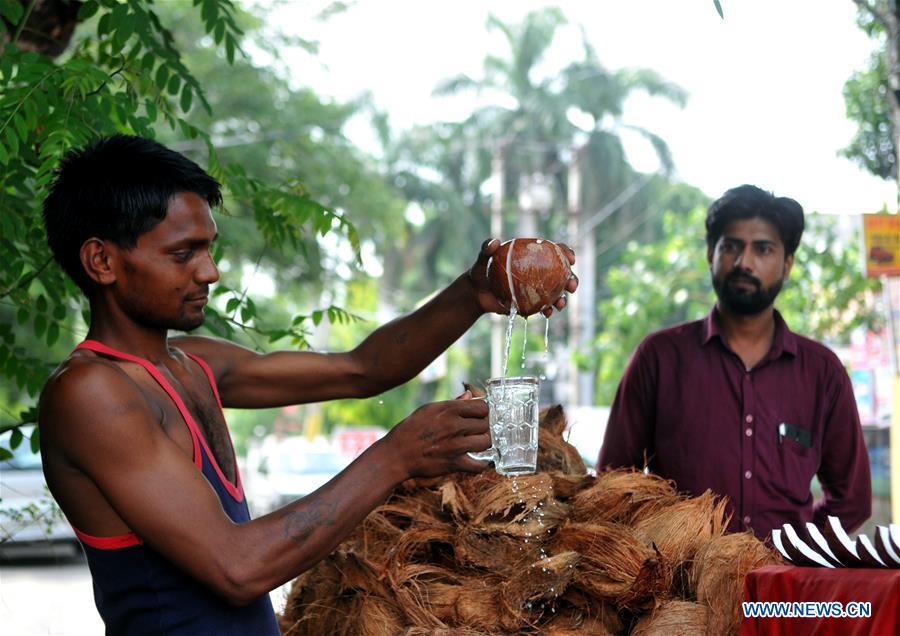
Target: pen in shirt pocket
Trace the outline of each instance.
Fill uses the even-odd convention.
[[[812,437],[810,431],[801,427],[785,422],[778,424],[778,437],[779,443],[783,443],[784,438],[788,438],[799,444],[805,448],[811,448],[812,442]]]

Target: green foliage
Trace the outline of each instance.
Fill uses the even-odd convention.
[[[22,3],[6,0],[0,3],[0,29],[8,41],[0,56],[0,210],[0,259],[5,265],[0,271],[0,375],[5,380],[0,402],[5,411],[3,429],[35,420],[34,399],[52,367],[84,333],[87,306],[80,293],[54,264],[45,243],[40,206],[62,154],[103,134],[122,132],[155,137],[164,126],[174,139],[191,140],[204,154],[210,172],[224,182],[227,202],[252,209],[255,225],[268,253],[295,252],[306,238],[335,231],[345,237],[358,255],[359,241],[355,228],[345,214],[319,203],[294,178],[273,183],[250,173],[236,162],[220,161],[210,131],[189,121],[188,113],[211,112],[211,104],[200,81],[186,65],[173,33],[153,4],[138,1],[92,0],[82,3],[77,19],[82,22],[70,47],[58,61],[16,46],[34,3],[23,11]],[[242,56],[240,43],[245,34],[238,25],[236,8],[231,0],[194,0],[192,10],[199,13],[204,31],[230,65]],[[213,312],[207,327],[216,334],[228,336],[245,327],[271,338],[274,332],[260,325],[255,304],[242,291],[230,312]],[[304,316],[295,318],[289,334],[297,345],[304,345]],[[316,262],[320,255],[300,249],[301,256]],[[330,309],[336,319],[346,315]],[[217,293],[236,293],[227,287]]]
[[[888,44],[883,23],[869,10],[860,8],[857,21],[860,28],[878,44],[870,57],[866,69],[854,72],[845,84],[843,91],[847,117],[857,124],[857,130],[849,145],[841,151],[842,155],[852,160],[869,172],[884,179],[897,179],[898,175],[895,125],[892,110],[892,100],[889,75],[891,71],[888,59]],[[891,15],[888,3],[883,0],[872,0],[866,4],[883,16]]]
[[[869,66],[866,70],[855,72],[845,84],[843,91],[847,117],[857,123],[857,129],[849,145],[841,151],[842,155],[852,160],[869,172],[884,179],[897,179],[897,169],[895,133],[888,94],[889,88],[888,72],[885,66],[885,56],[883,51],[877,51],[870,57]]]

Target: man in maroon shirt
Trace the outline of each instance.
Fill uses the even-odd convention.
[[[598,463],[598,468],[639,467],[673,480],[680,490],[697,495],[708,489],[728,497],[732,514],[729,531],[751,530],[762,539],[784,523],[824,522],[828,515],[837,515],[846,529],[856,529],[871,513],[870,469],[850,380],[840,360],[822,344],[792,333],[772,305],[790,271],[804,227],[803,208],[793,199],[777,197],[754,186],[744,185],[730,190],[710,206],[706,221],[707,256],[718,301],[706,318],[662,330],[647,337],[634,352],[617,390]],[[824,496],[816,504],[809,485],[817,474]]]

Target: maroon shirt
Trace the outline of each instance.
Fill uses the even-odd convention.
[[[870,468],[850,380],[840,360],[824,345],[792,333],[776,310],[773,348],[750,372],[724,340],[715,306],[707,318],[665,329],[648,336],[637,348],[624,374],[615,397],[598,462],[599,467],[644,467],[646,458],[650,471],[675,481],[678,489],[697,496],[707,489],[730,498],[730,532],[750,528],[761,539],[786,522],[796,526],[811,520],[820,525],[828,515],[837,515],[848,531],[859,526],[871,513]],[[778,433],[782,423],[810,432],[810,447]],[[817,474],[825,497],[815,504],[809,486]]]

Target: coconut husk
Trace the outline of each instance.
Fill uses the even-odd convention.
[[[433,628],[445,628],[449,626],[436,615],[440,614],[449,617],[458,597],[458,591],[463,579],[445,568],[430,565],[410,564],[402,564],[390,570],[390,582],[397,599],[397,604],[406,617],[408,625]]]
[[[512,481],[508,478],[498,474],[493,469],[489,469],[477,474],[461,474],[449,477],[448,481],[455,481],[465,498],[470,504],[474,510],[478,510],[477,504],[484,492],[492,488],[498,484],[511,482]]]
[[[549,475],[552,481],[554,495],[557,499],[568,502],[580,491],[590,487],[595,482],[595,477],[590,475],[566,474],[558,471],[550,471]]]
[[[551,529],[568,517],[570,507],[553,497],[552,479],[541,473],[498,482],[471,501],[473,508],[478,511],[472,522],[487,531],[497,531],[528,540],[537,540],[549,534]]]
[[[565,474],[582,476],[587,474],[587,469],[583,459],[576,449],[561,438],[545,434],[542,430],[539,435],[539,441],[537,461],[537,470],[541,472],[558,471]]]
[[[682,596],[690,596],[685,592],[690,588],[689,577],[690,565],[697,553],[714,537],[721,536],[725,530],[727,524],[726,511],[726,500],[706,491],[703,495],[678,500],[659,510],[638,520],[633,527],[634,535],[645,544],[656,546],[668,566],[668,571],[672,577],[669,581],[672,593]]]
[[[466,628],[436,628],[409,627],[402,632],[402,636],[491,636],[485,632]]]
[[[541,636],[611,636],[617,632],[610,631],[600,619],[589,616],[579,609],[567,608],[555,612],[550,620],[541,625]]]
[[[708,608],[704,605],[685,601],[671,600],[663,603],[658,607],[637,620],[631,632],[631,636],[692,636],[704,634],[720,634],[720,632],[708,630]]]
[[[476,526],[463,526],[458,529],[454,545],[455,555],[459,566],[469,568],[480,569],[501,574],[514,574],[524,564],[531,563],[539,557],[541,544],[537,541],[526,542],[520,537],[512,536],[502,532],[484,532]]]
[[[365,594],[360,594],[354,608],[357,612],[356,617],[356,627],[353,633],[363,636],[394,636],[402,631],[405,624],[405,617],[394,602],[381,596]],[[318,632],[321,633],[333,633],[331,632]]]
[[[641,471],[626,469],[601,472],[592,483],[578,492],[572,500],[573,509],[572,520],[578,522],[608,521],[631,525],[637,518],[654,512],[676,501],[678,497],[672,482],[651,474],[646,474]]]
[[[337,611],[342,588],[341,581],[342,575],[334,557],[330,556],[324,559],[295,579],[291,587],[280,622],[282,632],[300,635],[314,633],[312,626],[316,620],[324,620],[328,625],[337,621],[332,615]]]
[[[392,558],[396,546],[410,529],[414,528],[422,530],[431,528],[437,531],[447,525],[431,513],[430,508],[421,506],[421,499],[402,497],[381,506],[368,515],[343,544],[364,558],[383,569]]]
[[[780,557],[749,532],[724,535],[712,538],[697,555],[692,570],[692,580],[698,602],[707,605],[710,610],[709,623],[710,633],[723,634],[737,634],[741,619],[741,603],[745,576],[750,570],[763,566],[783,563]]]
[[[496,632],[503,623],[511,623],[516,619],[506,617],[501,613],[506,610],[499,605],[498,579],[492,578],[471,577],[459,591],[453,617],[453,622],[456,627],[464,627],[470,629],[484,630],[486,632]]]
[[[454,552],[455,533],[449,525],[437,525],[408,530],[402,535],[395,546],[390,549],[390,562],[387,569],[392,570],[412,563],[423,564],[434,564],[446,567],[453,567],[455,559]]]
[[[563,410],[559,404],[543,410],[539,417],[539,441],[537,461],[537,468],[539,472],[556,471],[572,475],[587,475],[587,469],[577,449],[564,441],[563,436],[567,423]]]
[[[449,514],[454,521],[464,523],[473,517],[473,509],[471,503],[458,482],[450,480],[446,480],[439,488],[441,509]]]
[[[562,603],[572,611],[583,617],[586,625],[591,629],[601,631],[600,627],[595,626],[596,622],[602,625],[602,629],[611,634],[618,634],[625,631],[626,622],[623,618],[622,613],[628,614],[627,610],[621,613],[616,605],[607,601],[599,600],[595,597],[587,595],[584,591],[574,585],[570,585],[566,590],[561,598]]]
[[[543,558],[522,569],[517,576],[509,578],[501,587],[500,598],[512,614],[519,613],[528,606],[542,599],[554,599],[563,593],[573,578],[580,558],[578,553],[569,551]]]
[[[641,609],[655,605],[655,596],[664,593],[666,579],[664,568],[657,551],[637,540],[628,528],[617,524],[599,522],[592,524],[566,523],[559,528],[550,545],[553,552],[574,551],[581,555],[580,564],[575,574],[574,584],[586,594],[602,601],[611,602],[619,607],[630,609]]]

